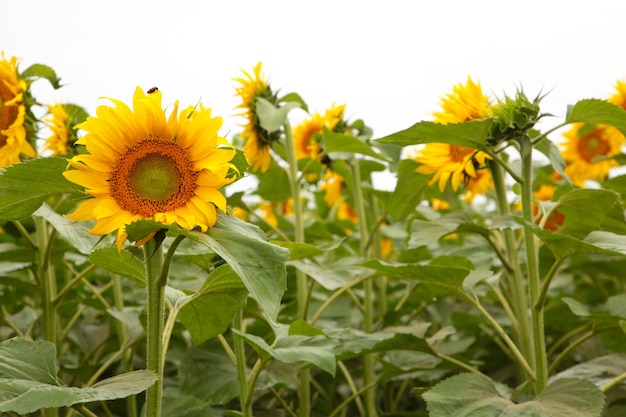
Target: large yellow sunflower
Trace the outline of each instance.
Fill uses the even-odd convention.
[[[259,170],[263,172],[267,171],[271,162],[271,156],[270,152],[271,144],[279,138],[279,132],[269,132],[261,127],[256,110],[256,100],[260,97],[275,103],[278,100],[266,81],[262,72],[262,64],[260,61],[255,67],[252,74],[242,70],[244,76],[234,79],[240,84],[236,89],[236,94],[242,99],[242,103],[236,108],[242,109],[241,116],[245,117],[247,121],[240,136],[245,139],[244,153],[248,162],[252,167],[253,172]]]
[[[615,87],[616,92],[606,101],[617,105],[621,107],[626,110],[626,82],[617,80]]]
[[[313,114],[310,119],[305,120],[294,128],[293,133],[293,138],[295,147],[296,159],[311,158],[316,158],[322,152],[322,148],[316,135],[323,133],[325,127],[332,132],[343,120],[345,105],[334,105],[326,111],[324,115],[317,113]]]
[[[624,137],[619,130],[611,126],[603,125],[590,126],[582,123],[574,123],[571,129],[562,135],[567,139],[562,145],[561,153],[567,165],[565,171],[576,185],[583,187],[586,180],[604,181],[611,168],[619,164],[610,157],[619,154],[624,141]]]
[[[26,136],[26,131],[24,124],[26,109],[23,103],[24,99],[24,93],[27,89],[27,82],[19,78],[17,68],[17,58],[14,56],[8,61],[3,50],[0,62],[0,168],[20,162],[20,155],[23,154],[30,157],[35,157],[35,151],[28,142]]]
[[[70,135],[68,125],[68,115],[62,104],[57,104],[53,105],[47,105],[50,116],[44,119],[52,133],[46,140],[43,145],[44,150],[48,152],[51,156],[66,155],[69,153],[69,145],[68,141]]]
[[[117,247],[121,249],[127,237],[126,225],[141,219],[152,219],[165,224],[177,224],[188,231],[198,226],[203,232],[216,223],[217,209],[226,211],[226,199],[218,189],[232,181],[228,174],[230,168],[237,169],[230,163],[236,152],[226,140],[217,134],[223,122],[221,118],[211,116],[211,111],[201,105],[197,108],[188,107],[178,114],[178,101],[167,118],[161,104],[162,96],[160,90],[147,95],[138,87],[133,95],[133,110],[119,100],[110,99],[116,107],[104,106],[97,107],[96,115],[77,126],[88,133],[76,142],[85,145],[88,153],[73,157],[69,162],[74,169],[64,172],[67,179],[84,187],[93,198],[87,199],[68,217],[76,221],[96,220],[90,234],[104,235],[117,230]]]
[[[425,174],[434,174],[430,184],[438,183],[439,189],[443,191],[449,181],[454,191],[458,190],[461,183],[466,183],[468,187],[466,200],[470,201],[478,192],[483,192],[490,186],[491,178],[488,172],[478,170],[485,167],[485,160],[490,157],[484,153],[471,148],[456,145],[441,143],[429,143],[415,153],[412,157],[421,164],[416,171]],[[436,124],[460,123],[478,119],[484,119],[490,115],[490,107],[487,96],[483,95],[482,90],[479,83],[474,83],[469,77],[466,85],[459,84],[453,87],[453,93],[446,96],[441,100],[442,111],[434,113]]]

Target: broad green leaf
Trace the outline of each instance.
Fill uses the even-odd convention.
[[[564,194],[558,199],[556,209],[565,215],[565,222],[558,232],[581,237],[592,231],[598,229],[607,214],[611,209],[619,200],[619,195],[613,191],[598,189],[574,189]]]
[[[326,289],[332,291],[342,287],[356,278],[362,270],[362,269],[355,265],[351,258],[341,258],[338,262],[322,263],[307,259],[294,260],[286,263],[305,273]]]
[[[558,260],[562,260],[568,257],[581,254],[626,255],[626,236],[613,234],[614,233],[598,231],[592,232],[583,240],[571,236],[542,229],[533,224],[527,224],[530,229],[552,252]],[[523,220],[517,219],[523,224]]]
[[[413,280],[426,284],[432,285],[444,288],[454,292],[459,293],[463,291],[462,286],[465,279],[471,271],[464,268],[444,266],[436,266],[416,264],[407,264],[395,265],[377,260],[368,260],[360,266],[362,266],[373,269],[387,276]]]
[[[324,144],[324,150],[329,153],[337,152],[342,153],[356,153],[369,156],[381,160],[387,160],[387,157],[378,153],[369,145],[358,138],[340,133],[329,131],[326,129],[323,136]]]
[[[80,253],[87,254],[91,253],[98,244],[103,240],[102,237],[86,234],[92,225],[85,222],[75,222],[67,218],[60,215],[53,210],[44,202],[40,208],[36,210],[33,214],[35,216],[43,217],[49,224],[53,226],[60,236],[73,247],[77,249]]]
[[[265,172],[255,172],[255,175],[259,178],[259,183],[256,192],[260,197],[268,201],[277,202],[285,201],[291,197],[291,191],[289,185],[288,187],[289,181],[286,170],[277,165],[273,165]]]
[[[572,298],[568,297],[563,297],[562,300],[576,316],[585,317],[589,317],[591,314],[588,307],[576,300]]]
[[[578,378],[587,380],[592,382],[597,386],[601,387],[620,375],[626,372],[626,354],[614,354],[607,355],[594,358],[586,362],[575,365],[555,375],[552,379],[571,378]]]
[[[237,330],[233,329],[234,332],[242,337],[266,360],[271,357],[281,362],[288,363],[305,363],[316,366],[322,370],[334,376],[336,369],[336,362],[332,347],[327,338],[323,336],[303,336],[297,335],[280,338],[271,346],[267,344],[264,339],[254,335],[243,333]]]
[[[150,387],[156,380],[156,375],[149,371],[142,370],[118,375],[101,381],[87,388],[66,387],[56,375],[57,366],[55,362],[56,350],[54,344],[44,341],[31,341],[21,338],[14,338],[0,343],[0,412],[13,412],[23,414],[30,413],[42,408],[55,408],[69,406],[73,404],[116,399],[140,393]]]
[[[535,399],[519,404],[513,402],[507,398],[503,397],[493,382],[483,376],[472,374],[460,374],[444,380],[422,395],[426,402],[430,417],[472,417],[479,416],[502,417],[600,417],[604,404],[604,395],[594,384],[586,380],[578,379],[560,379],[551,383]]]
[[[63,108],[68,115],[68,119],[67,124],[70,126],[74,126],[81,123],[85,121],[89,115],[87,111],[82,107],[78,105],[70,103],[63,104]]]
[[[308,107],[306,103],[302,97],[297,93],[293,92],[291,92],[279,98],[278,100],[280,103],[297,102],[303,110],[308,112]]]
[[[129,279],[141,287],[146,287],[144,264],[137,258],[128,252],[124,251],[118,252],[117,248],[110,248],[94,251],[89,257],[89,261],[95,265],[101,268]]]
[[[287,102],[282,107],[277,107],[267,100],[261,97],[257,97],[255,105],[256,113],[259,118],[261,127],[269,132],[274,132],[278,130],[283,126],[288,114],[292,109],[300,107],[300,103],[296,101]]]
[[[169,229],[170,227],[154,220],[146,219],[141,219],[126,225],[125,232],[127,233],[127,237],[128,241],[132,242],[136,242],[141,240],[148,236],[149,234],[157,232],[163,229]]]
[[[626,111],[619,106],[604,100],[594,99],[585,99],[579,101],[569,109],[565,122],[568,123],[574,123],[578,122],[594,124],[605,124],[613,126],[622,132],[626,136]]]
[[[326,336],[323,330],[313,326],[305,321],[300,319],[298,319],[291,323],[289,327],[288,333],[289,335],[314,336]]]
[[[296,260],[300,259],[311,258],[317,255],[324,253],[324,250],[317,246],[305,243],[299,243],[283,241],[272,241],[272,243],[285,248],[289,250],[290,260]]]
[[[242,221],[232,216],[219,216],[216,225],[205,234],[181,230],[180,233],[210,249],[225,260],[239,276],[250,293],[271,320],[275,320],[279,312],[282,297],[286,287],[286,272],[285,263],[288,259],[288,250],[268,242],[262,231],[256,226]]]
[[[443,237],[452,233],[470,232],[477,233],[481,235],[487,235],[488,231],[474,223],[468,213],[459,211],[444,215],[436,219],[429,221],[415,219],[411,224],[411,235],[408,244],[408,248],[416,248],[422,246],[427,246],[435,243]]]
[[[190,333],[194,344],[199,345],[224,332],[232,321],[235,314],[245,306],[247,291],[238,276],[229,265],[222,265],[213,271],[202,286],[195,294],[188,296],[178,314],[178,318]]]
[[[422,191],[427,185],[430,180],[431,176],[415,173],[419,164],[413,160],[409,159],[401,160],[398,166],[397,183],[394,191],[387,205],[387,211],[394,221],[405,219],[416,207],[422,199]]]
[[[612,296],[607,300],[606,305],[608,308],[611,315],[621,318],[626,318],[626,294],[618,294],[613,296]]]
[[[208,402],[206,398],[197,397],[190,394],[187,390],[183,390],[178,387],[166,387],[163,392],[162,401],[162,415],[165,416],[190,417],[214,417],[215,415],[212,410],[210,402]]]
[[[21,72],[21,77],[27,79],[31,79],[42,78],[48,80],[55,89],[61,88],[60,80],[55,71],[50,67],[46,65],[40,64],[33,64]]]
[[[565,174],[565,162],[558,147],[551,141],[547,139],[544,139],[535,145],[535,148],[547,157],[549,161],[555,172],[556,172],[569,182],[569,178],[567,174]]]
[[[20,220],[29,216],[40,207],[44,200],[54,195],[70,193],[77,193],[84,194],[84,190],[79,185],[69,182],[62,174],[68,165],[67,160],[60,158],[40,158],[7,167],[0,177],[0,219],[9,220]]]
[[[407,350],[423,352],[432,354],[433,350],[427,341],[425,337],[426,332],[430,326],[430,323],[418,322],[408,326],[400,327],[402,326],[388,327],[378,332],[367,333],[354,329],[328,329],[324,332],[335,342],[335,354],[339,360],[345,360],[361,356],[367,353],[380,352],[385,352],[395,350]]]
[[[431,143],[444,143],[472,148],[483,151],[488,151],[486,141],[492,121],[491,119],[487,119],[462,123],[450,124],[442,124],[426,121],[420,122],[404,130],[392,134],[376,140],[383,143],[389,143],[404,146]]]

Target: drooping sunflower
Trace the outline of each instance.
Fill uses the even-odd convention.
[[[236,95],[240,97],[242,102],[237,108],[243,110],[239,115],[245,117],[247,121],[240,136],[245,139],[244,153],[248,162],[252,167],[253,172],[259,170],[263,172],[267,171],[271,162],[271,158],[270,149],[273,142],[279,139],[280,132],[269,132],[261,127],[259,119],[256,110],[256,102],[258,98],[263,98],[268,100],[273,103],[277,102],[276,94],[272,90],[266,80],[262,71],[262,63],[260,62],[255,66],[252,74],[242,70],[244,76],[233,79],[241,85],[236,87]]]
[[[342,176],[328,169],[324,175],[324,182],[320,186],[320,190],[325,192],[324,200],[329,208],[338,204],[342,201],[342,191],[343,185],[345,181]]]
[[[617,105],[621,107],[626,110],[626,82],[617,80],[615,87],[616,92],[606,101]]]
[[[490,182],[490,174],[486,171],[482,171],[489,156],[484,153],[471,148],[451,144],[439,143],[429,143],[414,154],[412,158],[421,164],[416,171],[425,174],[434,174],[430,184],[438,183],[439,188],[442,192],[450,181],[453,190],[457,191],[461,183],[467,183],[468,192],[465,199],[469,201],[479,192],[484,192]],[[488,97],[483,94],[479,83],[474,83],[469,76],[466,85],[459,84],[453,87],[453,93],[445,96],[441,101],[442,112],[434,112],[436,124],[458,123],[487,118],[491,112]]]
[[[103,105],[97,108],[96,114],[77,126],[88,133],[76,142],[85,146],[88,153],[75,156],[69,161],[72,168],[64,172],[65,178],[82,186],[92,198],[86,200],[67,217],[76,221],[96,220],[90,234],[103,235],[116,231],[117,248],[121,249],[127,237],[126,225],[141,219],[151,219],[166,224],[177,224],[188,231],[195,228],[205,231],[216,223],[217,209],[226,212],[226,199],[218,189],[234,180],[229,175],[229,169],[237,169],[230,163],[236,152],[226,140],[217,134],[222,124],[221,117],[212,117],[211,110],[200,105],[196,108],[188,107],[179,113],[177,101],[168,117],[161,106],[162,94],[158,90],[146,95],[139,87],[134,92],[132,109],[119,100],[109,99],[116,107]]]
[[[562,135],[567,139],[561,146],[561,153],[567,165],[565,171],[576,185],[583,187],[585,180],[593,180],[601,182],[605,180],[611,168],[619,164],[611,157],[620,153],[621,147],[624,142],[624,137],[618,129],[607,125],[587,125],[583,123],[574,123],[571,129]]]
[[[62,104],[58,104],[52,105],[47,105],[49,116],[43,120],[48,126],[52,133],[46,140],[43,145],[44,150],[48,152],[51,156],[66,155],[69,153],[69,143],[68,143],[70,135],[68,124],[68,119],[69,117]]]
[[[318,134],[323,133],[324,128],[333,131],[343,120],[345,109],[345,105],[337,105],[333,104],[331,108],[327,110],[324,115],[317,113],[313,114],[309,119],[303,121],[293,129],[293,138],[295,147],[296,159],[310,158],[315,159],[322,151],[322,147],[318,139]]]
[[[2,59],[0,59],[0,167],[8,166],[20,162],[20,155],[23,154],[29,157],[35,157],[35,151],[27,140],[26,130],[24,125],[26,110],[24,103],[24,95],[28,86],[25,80],[19,78],[17,67],[17,58],[14,56],[6,60],[4,51],[2,51]]]

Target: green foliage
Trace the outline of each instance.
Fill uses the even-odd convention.
[[[0,385],[2,393],[0,397],[0,412],[6,412],[10,411],[22,414],[30,413],[42,408],[70,406],[74,404],[123,398],[143,391],[155,382],[157,376],[147,371],[138,371],[117,375],[99,382],[91,387],[85,388],[66,387],[58,378],[55,370],[57,366],[55,361],[56,349],[53,343],[41,341],[34,342],[19,338],[13,338],[0,343]]]

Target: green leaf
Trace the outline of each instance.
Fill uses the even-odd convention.
[[[273,347],[267,344],[263,338],[254,335],[243,333],[233,328],[234,332],[242,337],[266,360],[270,357],[284,363],[304,363],[316,366],[322,370],[334,376],[336,369],[336,362],[332,347],[327,338],[323,336],[303,336],[297,335],[278,338]]]
[[[75,222],[58,214],[54,211],[44,202],[40,208],[36,210],[33,214],[35,216],[43,217],[49,224],[53,226],[60,236],[68,243],[79,251],[80,253],[87,254],[91,253],[94,249],[103,239],[99,236],[95,236],[87,234],[88,230],[91,228],[91,224],[86,222]]]
[[[42,78],[48,80],[55,89],[61,88],[60,80],[55,71],[50,67],[46,65],[40,64],[33,64],[27,68],[20,74],[22,78],[29,79],[33,79]]]
[[[278,100],[280,103],[295,102],[299,103],[300,106],[303,110],[308,112],[308,107],[306,103],[300,95],[294,92],[285,95],[279,98]]]
[[[431,178],[431,175],[416,174],[416,170],[419,165],[416,161],[410,159],[400,160],[398,167],[397,183],[394,191],[387,206],[387,210],[392,219],[396,221],[404,219],[417,208],[416,207],[422,199],[422,192],[427,185]]]
[[[352,153],[356,153],[373,157],[374,158],[387,161],[387,157],[378,153],[370,146],[358,138],[353,136],[331,131],[325,129],[323,134],[324,146],[325,151],[329,153],[335,152]]]
[[[256,226],[242,221],[232,216],[219,216],[216,225],[205,234],[180,230],[180,233],[210,249],[225,260],[239,276],[250,293],[271,320],[275,320],[278,314],[282,297],[286,287],[286,272],[285,263],[289,258],[288,250],[268,242],[262,231]]]
[[[89,261],[95,265],[112,273],[120,275],[129,279],[141,287],[146,287],[144,264],[137,258],[128,252],[124,251],[119,252],[115,247],[94,251],[89,257]]]
[[[613,126],[620,130],[622,134],[626,135],[626,111],[619,106],[604,100],[594,99],[585,99],[577,102],[574,106],[569,109],[565,122],[568,123],[574,123],[579,122],[593,124],[605,124]]]
[[[285,185],[289,183],[289,180],[286,170],[277,165],[273,165],[265,172],[255,172],[255,174],[259,180],[259,184],[255,192],[262,198],[268,201],[277,202],[284,201],[291,197],[291,192],[290,187]],[[285,186],[279,186],[284,184]]]
[[[619,200],[619,195],[613,191],[598,189],[573,189],[563,195],[558,199],[556,209],[562,213],[565,217],[565,221],[563,225],[559,230],[560,233],[581,237],[593,230],[597,230],[610,210]]]
[[[285,248],[289,250],[290,256],[290,260],[294,260],[301,259],[310,258],[319,255],[325,251],[317,246],[305,243],[299,243],[283,241],[272,241],[272,243]]]
[[[328,262],[324,264],[307,259],[295,260],[287,262],[287,265],[292,266],[306,274],[327,290],[332,291],[342,287],[352,281],[358,276],[362,269],[353,263],[357,260],[347,257],[341,259],[336,262]]]
[[[286,102],[282,107],[277,107],[267,100],[261,97],[257,97],[255,105],[256,113],[259,118],[261,127],[271,133],[279,130],[284,124],[288,114],[292,109],[300,107],[300,103],[296,101]]]
[[[445,143],[454,145],[467,147],[483,151],[488,151],[486,141],[492,121],[491,119],[486,119],[469,122],[452,124],[442,124],[425,121],[417,123],[409,128],[392,134],[376,140],[383,143],[388,143],[405,146],[429,143]]]
[[[416,264],[411,264],[395,265],[377,260],[368,260],[360,266],[362,266],[373,269],[385,275],[398,278],[414,280],[419,282],[444,288],[457,293],[463,292],[462,286],[465,279],[471,271],[464,268],[445,266],[436,266]]]
[[[127,233],[127,237],[128,241],[132,242],[136,242],[141,240],[148,236],[149,234],[158,232],[164,229],[169,229],[170,227],[159,222],[154,220],[146,219],[141,219],[128,224],[125,228],[125,232]]]
[[[368,353],[392,351],[393,350],[407,350],[423,352],[433,354],[433,349],[425,338],[426,332],[430,326],[430,323],[418,322],[408,326],[398,326],[388,327],[380,331],[370,333],[366,333],[355,329],[327,329],[326,332],[335,342],[335,354],[339,360],[345,360],[361,356]]]
[[[89,115],[87,111],[82,107],[78,105],[70,103],[63,104],[63,108],[68,115],[68,119],[67,124],[70,126],[74,126],[81,123],[85,121]]]
[[[595,385],[600,387],[608,383],[626,371],[626,355],[622,354],[610,354],[603,356],[594,358],[586,362],[575,365],[559,373],[553,377],[554,379],[569,378],[578,378],[587,380],[593,382]]]
[[[245,307],[247,292],[241,280],[229,265],[222,265],[212,272],[198,291],[192,295],[179,300],[183,305],[178,314],[178,318],[185,327],[189,331],[194,344],[199,345],[224,332],[232,321],[236,313]]]
[[[88,388],[65,387],[56,374],[57,365],[55,361],[56,351],[54,344],[46,341],[31,341],[21,338],[14,338],[0,343],[0,412],[13,412],[21,414],[30,413],[42,408],[55,408],[69,406],[80,403],[117,399],[140,393],[150,387],[157,379],[156,375],[149,371],[142,370],[118,375],[101,381]]]
[[[62,175],[68,164],[66,160],[61,158],[39,158],[8,167],[0,177],[0,218],[6,220],[20,220],[29,216],[40,207],[44,200],[54,195],[70,193],[77,193],[84,194],[84,190],[78,185],[70,182]]]
[[[488,231],[474,223],[467,212],[454,212],[429,221],[415,219],[411,224],[411,235],[408,244],[408,248],[416,248],[422,246],[427,246],[437,242],[441,238],[452,233],[470,232],[477,233],[481,235],[487,235]]]
[[[564,170],[566,165],[564,160],[558,147],[552,141],[547,139],[544,139],[535,145],[535,148],[547,157],[549,161],[555,172],[556,172],[567,181],[569,182],[569,177]]]
[[[479,416],[502,417],[572,417],[600,417],[604,404],[604,395],[594,384],[586,380],[578,379],[560,379],[551,383],[533,400],[517,404],[502,396],[492,381],[482,376],[474,374],[462,374],[454,376],[443,381],[427,392],[423,394],[430,417],[470,417]]]

